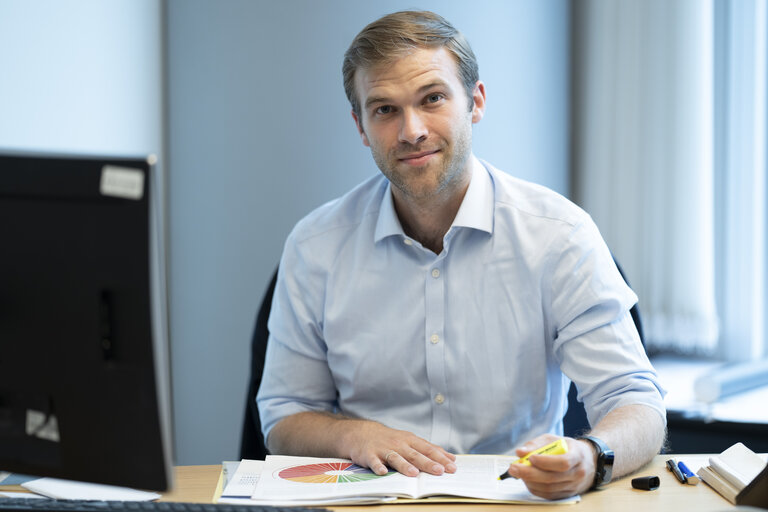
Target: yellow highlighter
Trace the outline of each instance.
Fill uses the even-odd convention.
[[[529,453],[513,462],[513,464],[522,464],[530,466],[529,457],[532,455],[558,455],[568,453],[568,448],[564,439],[560,438],[553,442],[530,452]],[[510,473],[506,472],[499,476],[499,480],[504,480],[511,477]]]

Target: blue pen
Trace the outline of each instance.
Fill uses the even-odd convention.
[[[686,484],[686,477],[679,468],[677,464],[675,459],[667,459],[666,463],[668,470],[671,471],[681,484]]]
[[[678,467],[683,474],[686,478],[686,483],[692,485],[697,485],[699,482],[699,477],[690,470],[681,460],[677,462]]]

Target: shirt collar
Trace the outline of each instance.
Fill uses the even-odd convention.
[[[472,167],[472,178],[464,198],[451,227],[466,227],[484,231],[490,234],[493,230],[494,197],[493,184],[489,172],[485,167],[473,154],[470,163]]]
[[[405,236],[395,209],[391,188],[391,184],[389,181],[383,196],[376,227],[374,235],[374,244],[385,238],[391,236]]]
[[[464,198],[451,228],[456,227],[464,227],[476,229],[491,233],[493,229],[494,196],[492,180],[484,165],[472,154],[470,162],[472,177]],[[375,244],[389,236],[406,236],[403,230],[395,209],[391,188],[391,183],[388,183],[383,197],[375,230],[374,239]]]

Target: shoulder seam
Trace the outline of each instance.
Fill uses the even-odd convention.
[[[362,216],[356,219],[352,222],[346,222],[337,224],[315,232],[305,234],[302,238],[296,237],[296,243],[300,244],[335,231],[358,227],[368,217],[379,213],[380,209],[376,208],[367,212]]]

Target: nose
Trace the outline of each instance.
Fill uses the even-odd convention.
[[[403,110],[402,123],[399,136],[400,141],[412,144],[416,144],[425,140],[426,140],[428,133],[426,126],[419,112],[413,109],[407,109]]]

